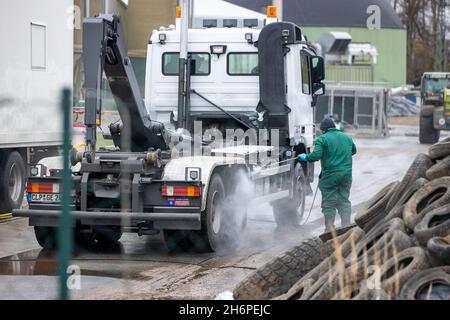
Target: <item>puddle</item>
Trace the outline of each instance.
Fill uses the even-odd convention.
[[[40,249],[34,249],[0,259],[0,275],[20,275],[35,276],[39,275],[54,276],[58,276],[58,254],[55,252],[50,253]],[[119,260],[120,254],[114,259],[109,258],[103,259],[101,255],[93,259],[88,257],[81,257],[78,260],[76,255],[72,260],[71,264],[79,266],[81,275],[88,276],[108,277],[122,279],[141,279],[147,278],[140,273],[146,269],[138,265],[137,268],[131,268],[125,264],[128,262]]]

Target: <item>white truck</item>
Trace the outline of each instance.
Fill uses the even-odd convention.
[[[51,0],[37,1],[18,0],[3,2],[0,14],[0,37],[3,41],[0,54],[0,212],[5,213],[19,207],[22,203],[26,178],[29,173],[29,166],[35,164],[42,158],[57,154],[62,141],[61,114],[59,105],[60,91],[63,86],[72,86],[73,72],[73,31],[68,22],[69,13],[74,1],[66,0]]]
[[[120,18],[113,14],[85,19],[83,44],[86,98],[85,111],[86,151],[73,153],[73,163],[81,167],[73,176],[74,185],[72,211],[75,240],[81,245],[117,241],[124,232],[135,232],[141,235],[163,231],[169,249],[194,247],[200,250],[215,250],[239,233],[246,224],[246,206],[250,203],[271,203],[276,221],[280,226],[298,225],[304,211],[306,194],[312,194],[313,165],[298,162],[295,157],[300,153],[310,153],[315,133],[313,109],[318,95],[324,94],[324,60],[317,55],[297,25],[268,18],[263,28],[257,28],[258,22],[252,19],[239,20],[206,21],[202,29],[187,29],[187,17],[177,21],[177,27],[163,29],[153,34],[149,42],[144,103],[126,49]],[[51,248],[56,245],[55,237],[60,207],[60,178],[43,176],[30,178],[29,209],[15,210],[13,215],[29,217],[30,224],[34,225],[37,239],[43,247]],[[96,148],[96,130],[101,122],[101,78],[104,71],[122,120],[108,126],[115,148],[102,149]],[[240,176],[244,176],[256,192],[255,198],[231,203],[230,194],[241,193]]]

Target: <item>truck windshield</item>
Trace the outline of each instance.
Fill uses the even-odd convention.
[[[162,73],[167,76],[175,76],[179,75],[179,53],[175,52],[165,52],[162,57]],[[191,59],[195,61],[195,71],[191,74],[199,76],[204,76],[209,75],[210,71],[210,57],[209,53],[189,53]]]
[[[430,92],[434,94],[438,94],[441,93],[443,89],[447,88],[447,87],[450,83],[450,79],[441,78],[443,79],[430,78],[432,79],[426,79],[424,85],[424,91],[426,92]]]

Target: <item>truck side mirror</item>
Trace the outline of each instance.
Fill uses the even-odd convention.
[[[320,56],[315,56],[311,57],[312,77],[312,82],[315,83],[319,83],[325,79],[324,63],[324,59]]]
[[[321,83],[313,83],[313,96],[321,96],[325,94],[325,84]]]

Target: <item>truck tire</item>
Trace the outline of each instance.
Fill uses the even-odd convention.
[[[433,180],[442,177],[446,176],[450,176],[450,156],[448,156],[441,160],[437,160],[439,161],[429,169],[426,172],[426,176],[429,180]]]
[[[227,244],[227,235],[224,229],[224,217],[226,213],[224,210],[225,206],[224,203],[227,197],[225,185],[221,176],[219,173],[214,173],[210,181],[209,185],[205,212],[202,212],[201,217],[201,221],[202,229],[199,231],[191,231],[189,235],[194,250],[200,252],[212,252],[217,250],[219,246]]]
[[[450,266],[444,266],[424,270],[416,274],[412,277],[404,284],[400,293],[400,300],[429,300],[430,298],[433,300],[447,300],[450,295]]]
[[[292,182],[293,197],[272,202],[274,218],[279,229],[281,229],[292,227],[298,227],[300,224],[304,214],[305,208],[306,192],[307,194],[306,185],[307,181],[302,167],[300,163],[297,163],[294,170]]]
[[[57,249],[57,229],[54,227],[38,226],[34,226],[34,230],[36,239],[40,246],[45,250],[53,250]]]
[[[426,177],[426,171],[431,168],[434,163],[429,157],[428,155],[422,153],[417,155],[415,159],[408,169],[406,173],[386,206],[386,210],[389,212],[396,205],[400,198],[410,187],[417,179]]]
[[[430,147],[428,151],[430,158],[434,160],[446,157],[446,156],[450,155],[450,139],[447,138],[442,141],[435,144]]]
[[[450,265],[450,235],[446,237],[435,237],[430,239],[427,244],[427,248],[430,255],[430,256],[438,262],[438,264],[449,265]]]
[[[414,228],[423,218],[427,213],[446,204],[450,201],[450,177],[444,177],[437,179],[430,182],[425,185],[415,193],[407,203],[403,212],[403,219],[409,230],[414,230]]]
[[[420,247],[411,247],[400,252],[384,263],[381,269],[381,286],[390,297],[399,297],[401,289],[406,282],[417,273],[428,268],[430,266],[426,251]]]
[[[190,235],[188,231],[184,230],[164,230],[163,232],[166,245],[169,252],[175,252],[188,251],[192,249],[192,243],[190,240]]]
[[[300,300],[303,296],[303,294],[309,290],[315,283],[315,280],[310,278],[306,279],[302,278],[289,289],[288,292],[275,298],[272,299],[275,300]]]
[[[13,150],[0,165],[0,213],[8,213],[12,211],[12,209],[19,208],[21,205],[23,200],[25,185],[26,174],[24,161],[21,155],[17,152]]]
[[[292,249],[277,257],[262,267],[258,269],[238,284],[233,293],[236,300],[252,300],[271,299],[279,296],[285,293],[300,279],[316,266],[318,265],[321,260],[320,252],[322,245],[322,241],[318,238],[313,238],[305,241]]]
[[[446,236],[450,234],[450,204],[445,205],[432,211],[427,213],[421,221],[416,225],[414,229],[414,233],[420,245],[426,246],[428,240],[434,237],[442,237]]]
[[[379,192],[386,190],[386,193],[376,201],[372,202],[371,203],[367,210],[358,212],[355,218],[355,223],[362,229],[367,232],[372,229],[375,225],[385,217],[386,213],[386,207],[389,201],[397,189],[400,183],[396,182],[388,185]],[[390,186],[389,190],[386,188]]]
[[[390,220],[394,218],[402,218],[402,215],[407,202],[408,202],[415,193],[427,183],[429,182],[428,180],[423,178],[419,178],[401,195],[397,195],[400,197],[396,204],[395,205],[389,212],[383,220],[383,222],[389,221]]]
[[[433,115],[429,116],[424,115],[421,111],[420,119],[419,138],[419,140],[421,144],[433,144],[439,141],[440,135],[440,131],[435,129],[434,126],[433,119]]]
[[[359,281],[358,283],[346,285],[346,286],[335,294],[330,300],[389,300],[389,298],[383,290],[369,289],[363,284]]]
[[[116,244],[119,240],[122,235],[122,233],[120,229],[107,228],[103,228],[99,230],[95,230],[91,231],[87,230],[82,230],[78,225],[74,230],[74,239],[77,245],[85,249],[92,249],[97,246],[112,245]]]
[[[366,235],[361,242],[357,244],[352,254],[346,258],[348,264],[352,264],[352,260],[359,262],[367,262],[369,265],[386,259],[392,257],[394,253],[412,246],[412,241],[405,232],[405,227],[403,222],[400,218],[396,218],[379,225]],[[362,267],[363,263],[360,264]]]

